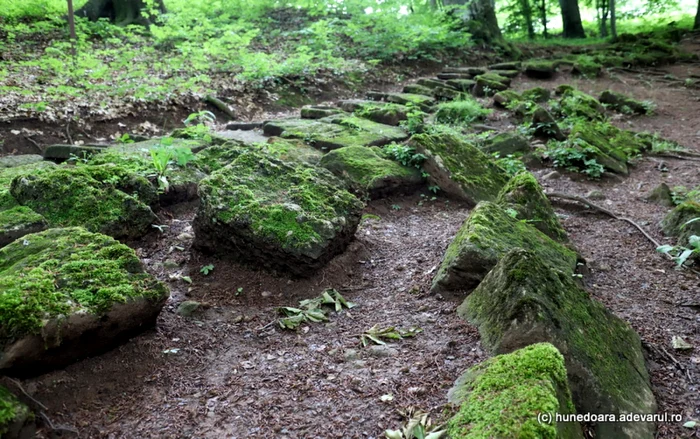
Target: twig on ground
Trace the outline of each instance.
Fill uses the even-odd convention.
[[[40,153],[44,153],[43,152],[41,148],[37,142],[30,137],[26,136],[23,137],[30,142],[37,148]]]
[[[632,220],[628,218],[618,216],[613,212],[607,209],[597,205],[591,202],[587,199],[583,197],[559,193],[547,193],[546,195],[550,198],[557,198],[579,202],[588,206],[615,219],[626,222],[632,225],[642,233],[649,241],[655,245],[655,249],[661,246],[661,244],[648,234],[642,227]],[[688,269],[696,275],[700,275],[700,271],[694,269],[689,267],[683,266],[683,267]],[[671,255],[664,253],[669,259],[673,259]]]
[[[655,153],[654,156],[661,157],[671,158],[676,159],[690,161],[700,161],[700,158],[696,158],[695,156],[688,156],[678,155],[667,153]]]
[[[204,101],[211,104],[231,118],[232,120],[236,118],[234,111],[230,109],[226,103],[215,97],[211,95],[206,95]]]
[[[652,243],[653,243],[657,249],[661,244],[648,234],[642,227],[632,220],[628,218],[618,216],[613,212],[600,206],[596,205],[583,197],[559,193],[547,193],[548,197],[558,198],[570,200],[585,204],[592,208],[613,218],[619,220],[624,221],[632,225],[636,228]]]

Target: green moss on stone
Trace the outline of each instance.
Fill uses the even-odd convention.
[[[448,436],[455,439],[526,438],[551,439],[560,438],[564,439],[581,438],[582,434],[579,425],[574,423],[564,424],[538,422],[538,414],[575,413],[567,381],[564,359],[557,349],[549,343],[541,343],[526,347],[509,354],[500,355],[471,368],[461,379],[459,392],[464,395],[459,412],[448,422]]]
[[[688,200],[677,206],[665,216],[661,224],[663,232],[669,236],[674,236],[678,237],[677,244],[688,248],[688,241],[690,236],[695,235],[700,236],[700,220],[687,224],[687,222],[696,218],[700,218],[700,201]]]
[[[633,99],[621,93],[614,92],[606,89],[600,96],[600,102],[604,104],[615,111],[627,114],[646,114],[650,112],[651,106],[642,102]]]
[[[505,108],[509,108],[514,105],[523,100],[523,97],[518,93],[514,91],[510,90],[505,90],[499,92],[495,94],[493,98],[495,103],[500,106]]]
[[[109,164],[92,166],[60,167],[42,170],[30,175],[21,175],[14,178],[11,188],[11,194],[20,203],[31,208],[45,217],[50,226],[82,226],[93,232],[100,232],[119,238],[140,236],[148,231],[151,223],[156,219],[155,215],[147,205],[155,199],[155,190],[149,181],[120,166]]]
[[[523,64],[525,74],[531,77],[538,78],[550,78],[556,73],[559,63],[558,61],[552,60],[533,60],[527,62]]]
[[[517,212],[517,219],[526,220],[536,228],[557,242],[564,243],[568,242],[568,238],[542,188],[536,178],[529,171],[524,171],[515,175],[502,190],[496,202],[506,209],[512,209]]]
[[[596,61],[592,57],[585,55],[579,55],[574,62],[573,67],[573,72],[579,74],[583,76],[592,78],[597,76],[602,72],[603,65]]]
[[[528,100],[533,102],[540,103],[548,101],[550,98],[551,94],[550,90],[546,89],[542,87],[535,87],[522,92],[521,95],[524,100]]]
[[[616,317],[601,304],[590,297],[574,280],[570,270],[561,271],[553,258],[520,248],[508,252],[458,309],[458,314],[478,326],[482,343],[491,353],[502,354],[534,343],[550,342],[564,353],[571,389],[577,409],[581,412],[602,413],[654,413],[656,407],[643,357],[639,336],[622,320]],[[596,437],[642,438],[652,436],[653,424],[635,423],[601,423],[596,426]]]
[[[468,124],[477,121],[482,120],[488,116],[492,111],[482,107],[480,103],[471,97],[466,97],[462,100],[458,100],[439,104],[436,108],[435,117],[435,121],[439,123],[452,124]]]
[[[302,119],[289,119],[265,123],[264,130],[267,135],[279,136],[286,138],[300,139],[317,148],[324,150],[330,150],[346,146],[379,146],[396,141],[404,140],[408,135],[400,128],[376,123],[369,120],[353,116],[343,117],[331,117],[316,120]]]
[[[345,180],[349,180],[350,185],[356,188],[371,193],[395,190],[399,190],[403,187],[408,189],[414,188],[422,182],[421,172],[417,168],[404,166],[394,161],[382,157],[379,149],[375,147],[367,147],[349,146],[332,151],[323,156],[319,164],[331,171],[337,176]]]
[[[38,334],[49,319],[84,312],[98,315],[109,310],[112,305],[137,299],[160,300],[167,295],[167,289],[150,275],[144,272],[140,262],[133,250],[110,237],[89,232],[82,228],[59,228],[25,236],[0,250],[0,316],[0,341],[5,342],[18,339],[27,335]]]
[[[501,258],[514,248],[523,248],[531,250],[546,260],[550,261],[553,267],[571,276],[576,266],[578,257],[576,253],[555,241],[526,222],[513,218],[499,205],[489,202],[481,202],[470,214],[463,224],[455,237],[447,248],[439,269],[433,280],[432,287],[434,291],[469,291],[476,287]]]
[[[599,101],[593,97],[587,94],[571,88],[564,89],[560,86],[557,90],[561,97],[556,108],[552,108],[563,117],[571,117],[582,118],[593,121],[598,120],[605,120],[605,109]]]
[[[434,134],[419,134],[412,137],[410,144],[416,148],[417,152],[424,154],[427,158],[423,165],[424,169],[430,174],[430,184],[439,186],[442,191],[451,196],[475,204],[482,200],[494,200],[507,181],[508,177],[504,171],[494,163],[493,159],[480,150],[466,139],[454,133],[438,133]]]
[[[241,155],[229,165],[215,172],[201,182],[199,191],[201,200],[196,226],[201,246],[214,249],[218,246],[227,246],[226,239],[233,240],[238,247],[267,248],[274,253],[287,253],[291,257],[317,258],[324,253],[329,240],[359,221],[359,211],[363,205],[357,198],[345,190],[339,180],[326,170],[312,167],[302,163],[284,162],[252,150]],[[222,241],[216,242],[220,233],[228,236]]]
[[[16,206],[9,209],[0,211],[0,247],[8,244],[16,239],[21,237],[28,233],[32,233],[42,231],[47,227],[47,223],[44,217],[35,212],[31,209],[25,206]]]
[[[15,177],[22,175],[30,175],[40,170],[50,168],[57,167],[53,162],[45,161],[40,161],[33,163],[11,167],[0,168],[0,210],[7,209],[18,205],[18,203],[10,193],[10,189],[12,181]]]

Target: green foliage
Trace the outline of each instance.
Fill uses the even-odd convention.
[[[478,101],[470,97],[466,97],[463,99],[439,104],[435,116],[435,122],[449,124],[467,124],[483,119],[493,112],[482,107]]]
[[[587,175],[592,178],[598,178],[604,173],[604,167],[589,155],[596,152],[590,145],[580,139],[575,139],[571,141],[560,142],[552,140],[548,143],[543,156],[552,160],[555,167],[561,167],[574,172],[580,172]]]
[[[205,276],[206,276],[211,272],[213,271],[215,267],[214,266],[213,264],[209,264],[202,266],[200,269],[200,273],[201,273]]]
[[[184,168],[188,163],[194,159],[194,154],[190,148],[186,146],[173,146],[173,139],[169,137],[161,138],[160,146],[149,150],[152,160],[152,165],[155,170],[159,188],[161,192],[167,193],[170,186],[167,176],[169,166],[174,165]]]
[[[678,268],[680,268],[687,264],[691,258],[697,258],[700,254],[700,236],[694,235],[689,235],[687,246],[679,245],[678,246],[664,245],[658,247],[657,251],[661,253],[668,254],[676,263]],[[684,227],[692,223],[700,221],[700,217],[696,217],[686,222],[683,226]]]
[[[494,157],[496,158],[496,164],[502,168],[508,175],[510,177],[515,175],[522,171],[526,170],[526,168],[522,161],[514,155],[510,154],[503,158],[499,158],[499,153],[494,153]]]
[[[415,148],[401,144],[390,144],[385,147],[384,150],[390,157],[405,166],[412,166],[418,168],[420,168],[422,164],[426,159],[425,155],[416,152]]]

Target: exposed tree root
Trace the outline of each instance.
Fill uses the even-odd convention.
[[[642,233],[650,242],[654,244],[655,249],[661,246],[661,244],[645,231],[639,224],[628,218],[618,216],[613,212],[603,207],[597,205],[591,202],[587,199],[583,197],[573,195],[558,193],[547,193],[546,195],[550,198],[556,198],[574,201],[584,204],[595,210],[615,219],[629,223]],[[700,275],[700,272],[692,268],[683,266],[697,275]],[[670,259],[672,259],[671,255],[665,254]]]
[[[236,117],[235,112],[228,107],[228,105],[219,99],[211,95],[207,95],[204,100],[206,102],[211,104],[231,118],[233,121]]]

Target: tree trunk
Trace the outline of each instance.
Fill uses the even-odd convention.
[[[498,23],[495,11],[495,6],[493,0],[443,0],[443,6],[463,6],[455,10],[456,15],[460,17],[465,23],[474,40],[488,44],[497,42],[502,44],[504,41]]]
[[[548,22],[547,11],[547,0],[540,0],[540,4],[538,8],[539,10],[539,15],[540,21],[543,27],[543,35],[545,39],[547,39],[549,35],[548,36],[547,20]]]
[[[563,27],[563,38],[585,38],[585,34],[580,16],[578,0],[559,0],[562,15]]]
[[[521,10],[523,14],[523,19],[525,20],[529,40],[533,40],[535,37],[535,33],[534,29],[533,20],[532,8],[529,0],[520,0]]]
[[[608,36],[608,28],[607,23],[609,12],[609,6],[606,0],[598,0],[596,3],[597,14],[599,23],[599,31],[600,37],[604,38]]]
[[[609,0],[610,20],[611,34],[613,41],[617,41],[616,19],[616,0]]]
[[[694,25],[694,29],[700,29],[700,0],[698,2],[698,7],[695,19]]]
[[[141,14],[146,7],[144,0],[89,0],[83,7],[76,11],[76,16],[85,17],[92,21],[96,21],[101,18],[107,18],[112,22],[118,25],[123,26],[131,24],[149,25],[153,21]],[[155,6],[158,13],[165,13],[165,7],[162,0],[155,0]]]

